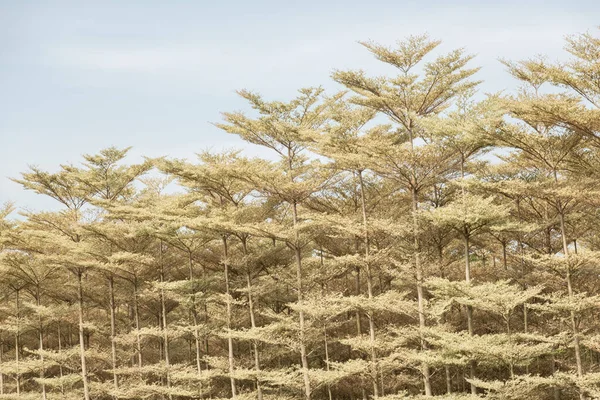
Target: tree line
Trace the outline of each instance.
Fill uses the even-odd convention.
[[[273,159],[245,157],[242,151],[201,152],[196,162],[165,157],[149,158],[138,164],[126,163],[127,150],[111,147],[50,172],[33,166],[13,181],[60,204],[59,211],[22,212],[24,218],[15,221],[11,204],[0,211],[0,399],[422,399],[600,399],[600,167],[600,38],[588,33],[567,38],[568,61],[557,64],[541,57],[502,63],[521,86],[515,93],[480,95],[471,56],[461,49],[440,55],[437,41],[425,36],[410,37],[390,48],[370,41],[361,44],[393,72],[375,77],[362,70],[335,70],[331,77],[345,89],[332,95],[317,87],[302,89],[290,101],[270,101],[251,91],[238,91],[248,104],[248,112],[225,112],[216,126],[272,153]]]

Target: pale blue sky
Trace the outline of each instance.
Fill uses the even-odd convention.
[[[404,1],[400,0],[344,1],[161,1],[106,0],[50,1],[0,0],[0,203],[13,200],[20,207],[39,209],[53,205],[8,180],[32,164],[53,170],[61,163],[78,162],[82,153],[93,153],[110,145],[134,147],[129,160],[136,161],[143,155],[193,158],[195,151],[248,146],[209,124],[219,120],[221,112],[245,108],[233,91],[242,88],[258,91],[271,98],[289,99],[299,87],[321,85],[332,91],[338,88],[328,78],[333,69],[360,68],[377,73],[386,71],[356,41],[372,39],[389,45],[408,35],[426,33],[443,40],[441,51],[461,47],[478,56],[472,64],[483,67],[478,77],[485,80],[480,91],[514,90],[515,82],[509,78],[496,58],[520,59],[542,53],[553,59],[564,58],[563,36],[593,30],[600,22],[600,4],[597,0],[545,1]]]

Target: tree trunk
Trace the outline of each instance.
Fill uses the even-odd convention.
[[[60,354],[62,350],[62,343],[61,334],[60,321],[58,321],[57,326],[58,346],[58,353]],[[63,378],[63,366],[62,362],[60,363],[59,364],[59,378]],[[65,395],[64,394],[64,383],[62,383],[62,379],[61,380],[61,394]]]
[[[82,278],[83,272],[80,268],[77,272],[78,284],[78,303],[79,325],[79,345],[80,349],[81,369],[82,380],[83,384],[84,398],[86,400],[90,400],[88,382],[87,367],[85,354],[84,331],[84,320],[83,297],[83,291]]]
[[[566,280],[569,298],[572,300],[574,296],[574,292],[573,289],[568,246],[566,232],[564,213],[560,199],[556,199],[556,205],[559,216],[560,227],[563,251],[567,265]],[[572,309],[570,312],[571,327],[572,326],[575,355],[575,359],[577,368],[577,374],[580,379],[584,374],[581,356],[581,350],[579,332],[577,318],[574,311]],[[553,171],[555,183],[558,183],[558,179],[557,170]],[[586,397],[582,392],[579,397],[584,400]]]
[[[302,306],[304,297],[303,288],[302,259],[298,228],[298,223],[297,202],[292,202],[294,238],[294,250],[296,262],[297,298],[299,305]],[[310,400],[311,398],[311,387],[308,368],[309,369],[306,349],[305,328],[305,316],[302,307],[299,312],[299,323],[300,347],[305,399]]]
[[[116,343],[116,325],[115,308],[114,285],[114,278],[111,274],[108,279],[109,289],[110,308],[111,338],[111,357],[113,373],[113,384],[115,391],[118,389],[118,377],[116,371],[117,366]]]
[[[0,371],[0,395],[3,395],[4,393],[4,375],[2,371]],[[0,342],[0,364],[2,364],[3,360],[4,343],[2,339]]]
[[[419,317],[419,325],[421,346],[422,350],[427,350],[427,345],[423,337],[423,331],[426,325],[424,305],[425,299],[424,300],[423,282],[424,278],[420,258],[420,243],[418,235],[418,222],[417,218],[418,206],[417,191],[414,185],[411,189],[412,207],[413,241],[414,255],[416,275],[417,285],[418,309]],[[430,371],[429,366],[425,361],[422,365],[422,372],[424,384],[425,396],[432,396],[432,391],[430,379]]]
[[[465,229],[464,235],[465,255],[465,282],[470,283],[471,281],[470,258],[470,245],[468,231],[467,233]],[[472,306],[468,305],[466,307],[467,321],[468,331],[470,336],[474,336],[473,322],[473,318],[472,316],[473,310]],[[475,378],[475,361],[471,360],[469,364],[470,374],[471,379]],[[471,392],[473,394],[477,394],[477,389],[474,384],[470,384]]]
[[[41,386],[42,388],[42,399],[46,400],[47,396],[45,383],[42,382],[45,376],[45,362],[43,353],[44,349],[43,342],[43,324],[41,315],[38,315],[39,342],[40,358],[41,366],[40,373],[40,377],[42,380]],[[41,305],[40,290],[39,284],[36,288],[36,303],[39,308]]]
[[[248,306],[252,330],[256,328],[256,324],[254,308],[254,300],[252,294],[252,284],[250,271],[247,256],[248,258],[247,239],[245,236],[242,240],[242,244],[244,259],[244,265],[246,272],[246,276],[248,296]],[[258,344],[256,340],[253,340],[252,343],[254,359],[255,369],[259,375],[260,373],[260,362],[258,348]],[[262,400],[263,396],[261,384],[258,377],[255,382],[256,384],[257,396],[257,400]]]
[[[561,398],[561,392],[560,387],[553,387],[553,396],[554,400],[560,400]],[[552,375],[554,375],[557,371],[556,365],[557,365],[555,356],[553,353],[552,358],[552,366],[551,364],[552,370]]]
[[[194,327],[195,356],[196,362],[197,373],[200,378],[202,370],[201,367],[201,350],[200,337],[198,329],[198,314],[196,306],[196,298],[195,293],[192,296],[192,316]],[[194,277],[193,268],[193,262],[191,250],[188,250],[189,281],[193,281]]]
[[[324,335],[324,347],[325,353],[326,371],[330,371],[329,351],[328,347],[327,326],[325,325],[323,329]],[[332,394],[331,385],[327,383],[328,400],[332,400]]]
[[[169,338],[168,333],[168,328],[166,310],[166,304],[164,292],[162,285],[165,281],[165,277],[163,259],[163,243],[160,239],[159,244],[160,247],[159,250],[160,259],[159,257],[160,269],[160,281],[161,285],[160,294],[161,309],[162,323],[163,336],[164,358],[166,369],[166,379],[167,387],[171,388],[170,365]],[[171,400],[173,395],[169,392],[168,398]]]
[[[366,207],[366,202],[363,177],[362,176],[362,171],[358,171],[360,186],[361,206],[363,223],[365,251],[365,260],[367,280],[367,292],[369,300],[372,300],[373,296],[373,280],[369,257],[370,255],[370,248]],[[371,372],[373,383],[373,388],[374,398],[379,398],[378,379],[378,374],[377,357],[375,347],[375,328],[373,310],[368,314],[369,326],[371,368]]]
[[[20,289],[16,289],[16,309],[17,325],[17,329],[15,335],[15,353],[16,375],[16,391],[17,395],[20,395],[20,371],[19,367],[20,359],[20,354],[19,350],[20,346],[20,298],[19,293],[20,295]]]
[[[420,249],[419,230],[417,215],[418,210],[417,183],[416,169],[413,164],[411,175],[411,193],[413,240],[413,246],[417,286],[419,322],[421,349],[425,350],[427,346],[422,333],[426,326],[425,313],[424,309],[423,274],[420,258]],[[422,372],[424,384],[425,396],[432,396],[432,390],[430,380],[430,373],[429,366],[425,361],[422,365]],[[414,134],[412,128],[412,121],[410,121],[408,128],[411,155],[413,155],[414,147]]]
[[[134,303],[134,316],[136,332],[136,347],[138,366],[140,369],[143,365],[141,346],[140,327],[140,321],[137,290],[138,284],[136,276],[134,279],[133,301]]]
[[[573,300],[574,294],[572,283],[571,269],[569,262],[569,253],[566,236],[563,210],[559,210],[559,215],[561,234],[564,254],[567,262],[567,267],[566,280],[569,298]],[[577,370],[577,374],[580,379],[583,375],[583,367],[581,358],[581,354],[579,332],[577,321],[577,318],[574,311],[570,311],[570,317],[573,333],[574,347]],[[559,206],[560,208],[560,201]]]
[[[194,329],[195,351],[196,365],[198,376],[200,377],[202,372],[201,365],[201,346],[199,333],[198,328],[198,316],[197,311],[194,304],[192,312],[193,321],[194,325]]]
[[[229,272],[228,249],[227,237],[223,234],[222,238],[224,258],[223,259],[225,283],[226,295],[226,311],[228,351],[228,359],[230,380],[231,386],[232,398],[236,398],[237,396],[236,384],[234,374],[234,358],[233,339],[231,335],[232,309],[229,281]]]
[[[360,268],[356,266],[355,273],[355,292],[357,296],[361,294]],[[362,334],[361,318],[360,313],[357,309],[355,315],[357,332],[359,336]],[[357,251],[358,253],[358,248]]]

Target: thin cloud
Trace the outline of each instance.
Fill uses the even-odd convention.
[[[306,43],[289,44],[282,50],[275,51],[269,46],[254,47],[230,46],[224,45],[219,47],[198,45],[193,46],[136,48],[124,49],[120,48],[84,46],[74,47],[55,47],[46,51],[45,59],[48,64],[64,67],[130,72],[157,72],[194,71],[215,68],[225,68],[233,70],[243,70],[249,65],[271,65],[276,63],[280,65],[290,65],[297,64],[300,56],[314,55],[323,53],[330,49],[330,40],[323,40]]]
[[[82,47],[78,48],[61,48],[51,49],[48,53],[48,61],[66,67],[74,67],[90,69],[99,69],[137,72],[142,71],[165,71],[170,72],[174,70],[192,69],[204,66],[214,60],[214,54],[212,55],[194,48],[186,49],[155,48],[137,49],[93,48]]]

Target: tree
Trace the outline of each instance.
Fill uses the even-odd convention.
[[[441,42],[431,40],[426,36],[416,36],[399,43],[395,50],[375,43],[362,43],[377,59],[399,69],[399,76],[391,78],[382,77],[369,78],[362,72],[349,72],[335,71],[333,78],[357,94],[351,101],[385,115],[398,126],[395,140],[387,143],[388,147],[396,141],[395,146],[386,149],[402,148],[402,154],[391,154],[387,152],[376,158],[385,161],[379,172],[393,166],[400,181],[404,183],[403,188],[410,193],[413,213],[414,262],[416,274],[419,309],[419,323],[422,330],[426,326],[424,305],[425,301],[422,285],[424,279],[420,256],[419,229],[417,215],[419,204],[419,193],[430,174],[429,168],[419,161],[428,159],[426,150],[417,141],[426,135],[417,120],[422,117],[438,114],[444,111],[456,97],[472,89],[478,83],[468,80],[478,69],[467,69],[466,65],[472,57],[464,55],[463,50],[456,50],[446,55],[440,56],[434,61],[423,64],[423,76],[413,73],[414,68],[422,62],[423,58],[436,48]],[[424,390],[426,395],[432,395],[429,366],[423,365]]]

